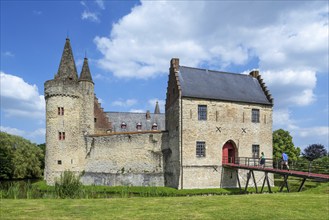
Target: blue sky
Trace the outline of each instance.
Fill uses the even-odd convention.
[[[304,148],[310,144],[319,143],[328,147],[328,62],[329,34],[328,1],[322,1],[148,1],[88,1],[1,1],[1,131],[23,136],[37,143],[43,143],[45,139],[45,104],[43,94],[45,81],[53,78],[58,69],[66,36],[70,38],[76,64],[79,74],[85,54],[88,58],[95,85],[95,92],[106,111],[153,111],[157,99],[161,105],[161,111],[164,111],[164,103],[166,91],[169,62],[172,57],[179,57],[181,65],[247,74],[251,69],[259,69],[274,98],[274,118],[273,130],[283,128],[291,133],[295,145]]]

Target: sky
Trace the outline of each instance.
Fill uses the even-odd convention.
[[[154,111],[155,102],[159,101],[161,113],[164,108],[170,58],[180,58],[180,65],[229,72],[246,74],[257,68],[274,98],[273,119],[273,130],[282,129],[289,131],[295,145],[303,149],[311,144],[322,144],[328,149],[329,124],[328,109],[329,15],[328,1],[106,1],[102,0],[74,1],[1,1],[1,131],[22,136],[38,144],[45,142],[45,116],[44,81],[53,79],[58,69],[66,38],[70,38],[78,73],[80,73],[84,57],[88,58],[90,68],[95,85],[95,92],[105,111],[143,112],[147,110]]]

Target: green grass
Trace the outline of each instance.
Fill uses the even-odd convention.
[[[320,187],[312,189],[314,192],[292,193],[257,194],[222,196],[213,196],[157,197],[147,198],[143,197],[123,198],[101,199],[45,199],[29,200],[17,199],[19,200],[6,199],[0,201],[0,219],[257,219],[328,219],[329,208],[328,199],[329,185],[325,184]]]

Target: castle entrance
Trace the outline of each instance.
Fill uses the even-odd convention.
[[[222,149],[222,163],[233,163],[235,162],[235,158],[236,152],[235,143],[232,141],[227,141],[224,145]]]

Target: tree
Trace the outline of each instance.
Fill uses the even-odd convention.
[[[18,136],[8,134],[4,132],[0,132],[0,179],[6,179],[29,178],[39,178],[42,176],[44,156],[43,150],[35,144],[31,143],[30,141]]]
[[[307,160],[312,161],[318,158],[320,158],[327,155],[327,151],[323,145],[319,144],[314,144],[310,145],[306,148],[305,148],[303,153],[302,154]]]
[[[290,160],[294,160],[295,161],[297,160],[299,156],[301,151],[299,147],[295,147],[292,140],[292,137],[289,132],[282,129],[279,129],[273,132],[273,158],[276,159],[280,159],[283,152],[284,152],[288,155]]]

